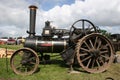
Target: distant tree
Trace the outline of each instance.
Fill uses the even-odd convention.
[[[109,38],[110,38],[111,34],[112,33],[107,32],[106,30],[100,29],[99,32],[103,35]]]

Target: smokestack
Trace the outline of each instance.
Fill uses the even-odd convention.
[[[34,37],[35,35],[35,28],[36,16],[36,11],[37,7],[33,5],[31,5],[30,7],[29,5],[30,13],[30,25],[28,26],[30,26],[29,31],[26,32],[29,34],[29,37]]]

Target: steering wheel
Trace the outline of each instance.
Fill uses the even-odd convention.
[[[81,19],[76,21],[75,21],[71,27],[70,30],[70,39],[71,41],[76,43],[76,41],[84,36],[88,35],[86,34],[96,33],[97,31],[96,27],[94,25],[91,21],[85,19]]]

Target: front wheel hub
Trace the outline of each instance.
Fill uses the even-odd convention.
[[[27,65],[28,61],[26,60],[22,60],[21,63],[23,65]]]

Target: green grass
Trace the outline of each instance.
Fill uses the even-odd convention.
[[[16,50],[22,48],[24,46],[22,45],[0,45],[0,48],[4,48]]]
[[[5,58],[1,59],[0,60],[0,80],[105,80],[105,78],[110,77],[114,79],[115,80],[120,80],[120,64],[116,63],[111,65],[107,70],[108,71],[102,72],[104,73],[91,74],[86,72],[81,68],[73,67],[79,69],[80,71],[80,73],[78,74],[72,74],[68,73],[68,69],[69,69],[61,59],[58,59],[54,61],[50,64],[45,64],[47,65],[41,64],[39,66],[39,71],[38,71],[35,73],[31,75],[27,76],[16,75],[11,69],[9,63],[9,58],[8,61],[8,70],[7,72],[6,63],[6,59]],[[12,48],[15,46],[11,46]]]

